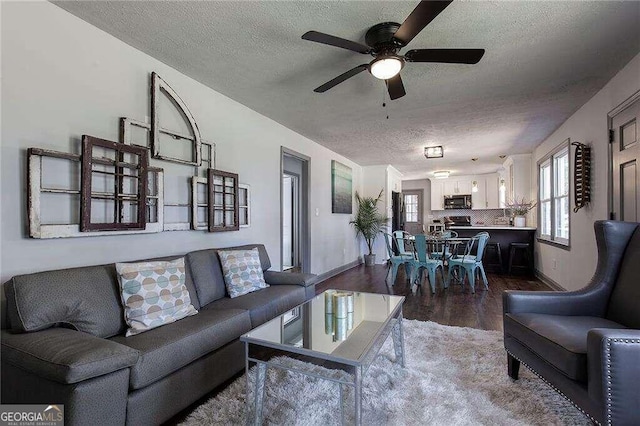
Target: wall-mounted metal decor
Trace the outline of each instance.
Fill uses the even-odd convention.
[[[148,149],[123,144],[89,136],[83,134],[82,143],[83,151],[82,155],[81,180],[81,213],[80,230],[84,232],[93,231],[106,231],[126,229],[144,229],[146,225],[146,204],[148,157]]]
[[[152,157],[158,159],[188,165],[197,166],[201,166],[201,136],[195,120],[184,102],[170,86],[159,76],[153,71],[151,81],[151,98],[152,102],[151,113],[151,139]],[[162,93],[167,97],[178,111],[180,116],[184,119],[189,129],[189,134],[170,130],[160,126],[160,101]],[[175,149],[165,148],[169,153],[163,153],[163,149],[161,145],[161,135],[164,135],[176,141],[188,142],[190,145],[191,158],[185,158],[173,157]]]
[[[571,144],[575,146],[574,163],[574,196],[575,206],[573,210],[575,213],[581,208],[587,205],[591,200],[591,148],[588,146],[579,142],[574,142]]]
[[[212,169],[208,169],[208,207],[209,211],[208,226],[209,232],[231,231],[235,231],[239,230],[238,210],[238,174]]]

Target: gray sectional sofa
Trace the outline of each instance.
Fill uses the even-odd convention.
[[[246,245],[233,249],[248,249],[258,247],[266,281],[270,287],[232,299],[227,296],[221,266],[215,249],[191,252],[185,255],[186,285],[198,314],[131,337],[124,337],[126,328],[114,264],[67,269],[16,276],[4,285],[7,301],[2,310],[8,314],[1,332],[1,395],[3,404],[23,403],[64,404],[67,425],[150,425],[164,422],[233,376],[244,368],[244,350],[238,339],[240,335],[315,296],[316,275],[267,271],[272,266],[263,245]],[[173,256],[157,260],[174,259],[181,256]]]

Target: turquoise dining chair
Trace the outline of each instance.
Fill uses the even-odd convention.
[[[384,280],[388,279],[389,271],[393,272],[392,273],[392,280],[391,285],[394,285],[397,274],[398,269],[400,265],[405,265],[405,274],[410,277],[411,265],[414,259],[413,253],[406,255],[395,255],[390,242],[393,238],[393,236],[387,233],[383,233],[384,239],[386,244],[389,257],[388,266],[388,270]]]
[[[489,233],[481,233],[477,236],[472,238],[466,245],[464,255],[453,257],[449,259],[449,268],[447,278],[447,287],[450,282],[453,270],[457,269],[460,274],[460,283],[464,286],[465,277],[468,280],[472,293],[475,293],[475,281],[476,273],[479,271],[482,277],[485,289],[488,290],[488,282],[482,262],[482,257],[487,243],[489,239]],[[476,255],[471,254],[473,247],[477,241],[477,248]]]
[[[405,231],[399,230],[395,230],[397,231],[393,231],[393,238],[396,242],[396,246],[399,252],[399,255],[404,256],[409,256],[413,257],[413,251],[410,247],[406,247],[405,241],[411,235]]]
[[[429,256],[432,251],[439,250],[446,251],[447,240],[435,242],[427,242],[425,235],[415,235],[415,241],[414,241],[416,256],[411,265],[411,284],[417,283],[418,284],[422,282],[422,275],[425,268],[428,272],[428,278],[432,294],[435,294],[436,278],[436,273],[439,267],[442,276],[443,282],[445,282],[443,269],[444,265],[443,259],[436,259]],[[437,248],[434,249],[434,244],[437,244]]]
[[[444,244],[440,244],[441,250],[436,245],[429,255],[430,258],[435,259],[441,260],[446,263],[451,257],[453,253],[452,253],[450,249],[449,244]],[[455,231],[448,230],[442,233],[441,238],[444,239],[454,238],[458,237],[458,233]]]

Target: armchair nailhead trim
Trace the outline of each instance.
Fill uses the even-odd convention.
[[[629,339],[611,338],[607,338],[606,341],[605,353],[606,359],[606,363],[607,391],[606,411],[607,413],[607,424],[612,426],[612,392],[611,369],[611,342],[634,343],[640,343],[640,339]]]
[[[544,382],[568,401],[584,415],[590,419],[593,422],[599,426],[602,424],[599,422],[577,405],[567,396],[544,378],[531,367],[509,351],[506,352],[517,360],[527,368],[534,374]]]

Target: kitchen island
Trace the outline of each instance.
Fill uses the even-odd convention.
[[[535,259],[534,250],[534,239],[536,231],[536,227],[522,227],[491,225],[477,225],[475,226],[450,226],[451,230],[457,232],[459,237],[472,237],[480,232],[488,232],[490,236],[489,242],[499,243],[502,260],[502,272],[507,274],[508,270],[510,244],[516,242],[530,243],[531,253]],[[500,272],[500,270],[496,265],[498,264],[497,255],[492,252],[487,253],[485,250],[483,261],[486,270],[493,272]],[[523,251],[518,249],[512,265],[523,266],[527,264]],[[533,275],[535,271],[529,270],[529,274]],[[517,270],[522,271],[519,267]]]

